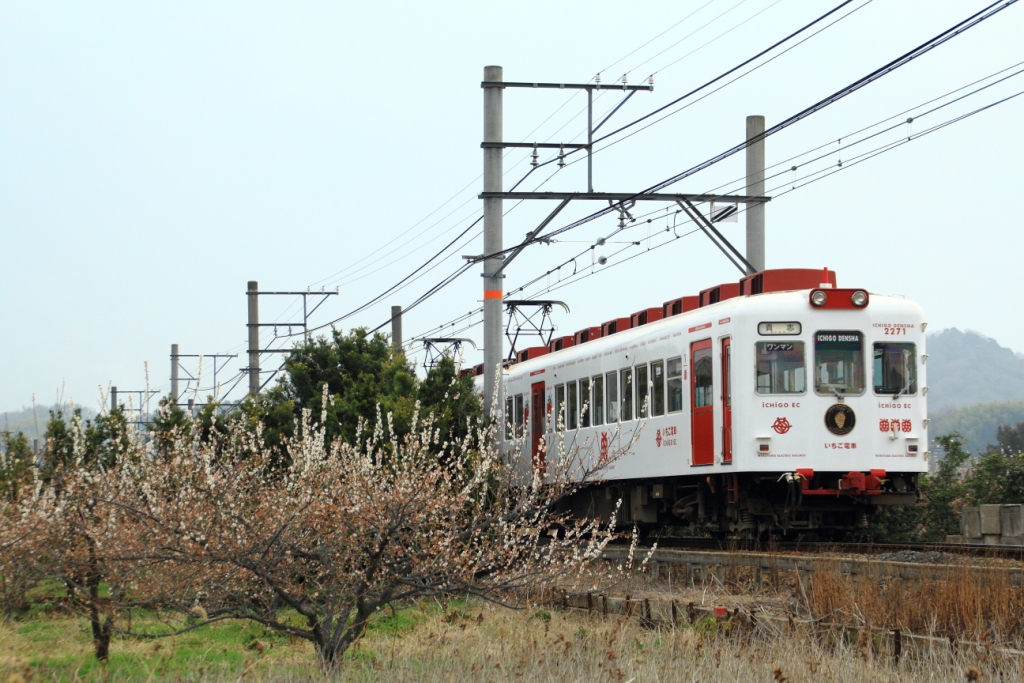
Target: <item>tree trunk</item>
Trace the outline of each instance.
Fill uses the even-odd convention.
[[[108,661],[109,657],[110,644],[112,639],[113,627],[113,614],[108,614],[104,620],[97,606],[94,604],[90,606],[90,622],[94,643],[95,655],[98,660],[104,662]]]
[[[326,671],[333,671],[340,668],[344,654],[363,634],[373,611],[364,614],[362,609],[357,609],[356,619],[350,626],[342,631],[340,637],[332,635],[338,632],[334,629],[326,629],[322,628],[314,629],[316,636],[314,643],[321,667]]]

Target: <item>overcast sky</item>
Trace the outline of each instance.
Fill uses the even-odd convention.
[[[170,344],[179,343],[183,354],[241,353],[246,347],[246,281],[258,280],[262,290],[340,289],[310,318],[322,325],[363,304],[403,278],[468,227],[480,212],[483,65],[503,65],[506,80],[565,82],[654,78],[654,92],[634,96],[601,132],[628,122],[724,72],[838,4],[795,0],[702,0],[590,2],[283,3],[0,3],[0,411],[62,398],[95,407],[101,387],[168,390]],[[1024,61],[1024,7],[1014,6],[884,78],[766,141],[770,193],[777,198],[767,206],[767,267],[829,267],[838,271],[839,284],[904,295],[923,304],[932,330],[968,327],[1024,352],[1024,318],[1019,313],[1021,224],[1016,198],[1024,179],[1024,95],[854,165],[856,158],[1024,90],[1024,73],[929,114],[925,111],[1024,68],[1024,64],[924,107],[920,105]],[[742,141],[746,114],[763,114],[770,126],[856,80],[983,8],[984,2],[960,0],[856,0],[832,17],[849,16],[742,79],[595,155],[595,190],[639,191]],[[562,299],[572,308],[555,319],[564,334],[739,277],[710,242],[679,221],[673,233],[663,207],[650,203],[633,211],[640,220],[621,233],[611,215],[564,234],[552,245],[531,247],[507,269],[507,292],[537,279],[522,295]],[[584,95],[557,90],[505,90],[505,138],[516,141],[580,141]],[[451,247],[435,268],[339,326],[376,326],[388,319],[390,304],[407,305],[482,249],[477,226]],[[478,267],[405,316],[408,339],[477,308],[482,295]],[[670,188],[675,192],[742,191],[742,153]],[[584,163],[560,170],[552,164],[532,174],[520,189],[585,190]],[[505,244],[512,244],[537,225],[552,204],[506,202]],[[296,298],[262,299],[263,322],[301,320]],[[527,151],[513,151],[505,161],[507,188],[529,171]],[[245,361],[241,354],[219,372],[223,394]],[[720,227],[742,249],[743,217]],[[619,104],[622,95],[607,92],[595,101],[599,115]],[[564,225],[598,206],[567,207],[555,225]],[[886,126],[855,132],[891,117],[897,128],[850,147]],[[442,330],[480,340],[480,325]],[[263,346],[289,344],[265,328]],[[212,385],[208,360],[202,384]],[[227,399],[241,398],[244,382]]]

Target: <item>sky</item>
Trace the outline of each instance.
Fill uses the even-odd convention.
[[[654,80],[654,92],[637,92],[601,131],[610,131],[670,102],[734,67],[839,4],[793,0],[687,0],[676,2],[525,2],[511,3],[1,2],[0,21],[0,411],[62,400],[97,407],[107,387],[168,392],[172,342],[185,354],[241,354],[221,361],[215,387],[210,358],[183,358],[183,372],[200,377],[183,397],[241,399],[245,381],[232,388],[246,359],[246,282],[255,279],[262,291],[336,290],[308,320],[321,327],[379,296],[468,229],[442,256],[377,303],[335,324],[342,330],[386,324],[392,305],[409,305],[483,248],[475,221],[481,210],[482,69],[500,64],[508,81],[584,83],[601,74],[602,82]],[[1024,8],[1016,4],[905,66],[768,139],[767,267],[834,268],[840,285],[905,296],[924,306],[931,331],[951,327],[974,330],[1024,352],[1024,321],[1014,300],[1022,252],[1015,194],[1024,181],[1024,95],[963,118],[958,118],[1024,90]],[[749,67],[757,66],[835,19],[842,19],[761,67],[645,128],[638,124],[598,146],[593,159],[595,191],[637,192],[743,142],[746,115],[763,114],[769,127],[895,59],[987,6],[974,0],[857,0]],[[636,207],[625,231],[611,214],[528,249],[507,268],[506,292],[566,302],[554,319],[562,335],[739,277],[733,265],[668,207],[650,202]],[[583,94],[563,90],[505,89],[504,136],[510,142],[579,142],[585,129]],[[404,337],[459,336],[481,341],[480,314],[447,325],[481,306],[480,267],[474,267],[403,317]],[[744,192],[742,152],[674,185],[667,192]],[[585,163],[550,164],[530,174],[519,189],[584,191]],[[514,245],[554,207],[547,201],[505,204],[504,244]],[[261,322],[302,322],[300,297],[261,297]],[[506,189],[529,171],[529,150],[510,150],[504,161]],[[574,201],[551,226],[560,227],[601,207]],[[298,339],[264,327],[261,347],[287,348]],[[745,218],[718,226],[742,251]],[[619,104],[623,95],[608,91],[594,99],[597,117]],[[260,365],[272,371],[284,356],[267,354]],[[412,342],[410,356],[421,363],[422,345]],[[466,363],[482,360],[470,347]]]

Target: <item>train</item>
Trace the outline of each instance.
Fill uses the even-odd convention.
[[[899,295],[880,295],[863,288],[838,288],[836,273],[826,268],[766,270],[606,322],[519,352],[500,375],[501,448],[542,471],[549,453],[571,451],[593,465],[618,452],[597,477],[560,502],[561,511],[582,517],[596,517],[646,529],[672,527],[707,536],[747,538],[808,535],[838,537],[863,529],[883,506],[915,504],[920,474],[928,471],[925,313],[919,305]],[[482,391],[482,366],[476,366],[477,388]]]

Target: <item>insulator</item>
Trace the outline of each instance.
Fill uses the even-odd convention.
[[[623,74],[621,81],[623,84],[627,84],[627,74]]]
[[[648,83],[649,85],[653,85],[654,83],[653,75],[654,74],[650,75],[648,79]]]
[[[535,145],[532,152],[531,157],[531,166],[536,167],[538,166],[538,153],[536,145]]]
[[[607,262],[607,258],[604,256],[602,256],[598,258],[598,263],[601,265],[605,265]]]
[[[601,82],[601,75],[599,72],[594,78],[595,83],[600,84]]]
[[[558,157],[558,162],[557,166],[560,168],[564,168],[566,165],[564,160],[565,156],[564,151],[564,147],[560,144],[560,151]]]

